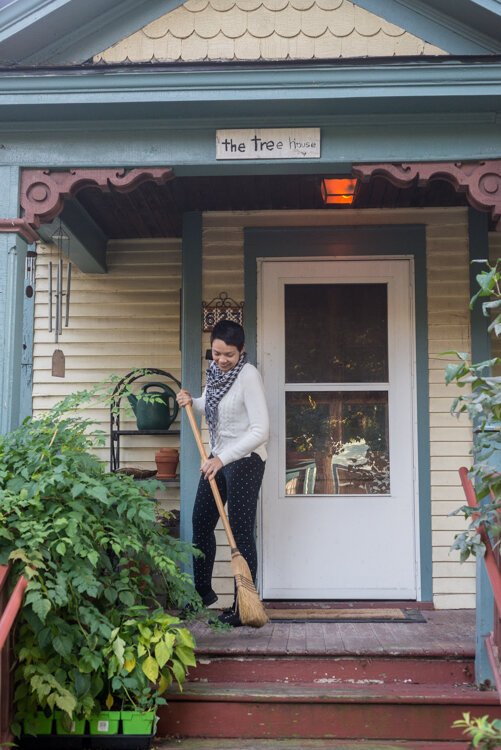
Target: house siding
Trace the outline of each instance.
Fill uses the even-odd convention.
[[[424,224],[426,228],[428,301],[430,439],[434,605],[439,608],[475,607],[475,564],[460,564],[457,556],[449,551],[455,533],[464,527],[463,519],[447,515],[464,502],[457,469],[470,461],[471,429],[467,421],[454,419],[448,411],[457,389],[444,384],[445,361],[439,353],[451,349],[470,350],[468,259],[468,217],[466,209],[404,209],[392,211],[367,210],[274,212],[206,213],[203,218],[203,299],[208,302],[224,290],[238,302],[244,299],[244,227],[343,226],[373,224]],[[133,240],[109,242],[108,275],[85,275],[74,271],[69,328],[64,330],[58,346],[47,329],[47,267],[49,249],[42,245],[38,264],[35,312],[33,412],[40,413],[65,394],[93,385],[114,373],[120,375],[136,367],[159,367],[180,379],[179,324],[179,291],[181,284],[181,252],[179,240]],[[217,528],[218,549],[214,574],[214,588],[220,595],[219,606],[230,603],[234,588],[224,530]],[[124,465],[152,467],[154,450],[166,441],[150,437],[136,439],[124,438],[121,458]],[[51,353],[59,346],[66,355],[66,378],[51,377]],[[107,435],[110,417],[106,409],[92,409],[87,412]],[[178,507],[179,488],[169,487],[164,496],[166,507]],[[202,335],[202,360],[209,343],[209,334]],[[108,443],[98,454],[108,461]],[[178,436],[171,436],[168,445],[178,445]]]
[[[252,60],[304,60],[363,57],[441,55],[446,54],[443,50],[411,34],[348,0],[261,0],[189,0],[183,5],[168,13],[94,57],[94,62],[107,63],[166,61],[173,62]]]
[[[244,291],[244,227],[339,226],[373,224],[424,224],[426,228],[427,257],[430,437],[433,567],[433,600],[436,608],[473,608],[475,604],[475,564],[469,562],[461,564],[456,554],[449,551],[455,534],[464,527],[464,519],[447,515],[465,502],[456,470],[470,461],[471,429],[466,419],[456,419],[450,415],[450,405],[458,389],[444,384],[445,359],[439,353],[451,349],[468,351],[470,346],[468,254],[468,216],[466,209],[403,209],[394,211],[365,210],[339,211],[208,213],[204,215],[203,240],[203,299],[210,300],[224,290],[237,301],[243,300]],[[215,572],[215,591],[233,593],[228,551],[223,531],[218,531],[218,561]],[[203,352],[209,346],[209,338],[207,334],[203,341]]]
[[[84,274],[73,268],[69,328],[64,328],[58,344],[54,344],[54,334],[47,330],[47,297],[48,261],[56,258],[55,249],[41,244],[37,265],[34,344],[33,408],[34,414],[44,411],[67,394],[90,387],[114,375],[121,376],[136,368],[150,367],[164,369],[180,379],[179,322],[179,290],[181,286],[181,243],[179,239],[141,240],[109,241],[107,258],[108,274]],[[173,435],[161,438],[149,436],[136,437],[122,436],[121,465],[155,469],[154,452],[162,445],[179,447],[179,436]],[[109,459],[109,410],[95,406],[84,411],[106,435],[105,445],[96,452],[107,463]],[[65,353],[66,373],[64,379],[51,376],[51,355],[57,347]],[[163,496],[167,508],[179,507],[179,491],[175,485],[168,486]],[[130,414],[131,427],[136,425]],[[180,428],[177,422],[171,429]]]

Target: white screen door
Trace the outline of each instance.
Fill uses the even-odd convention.
[[[265,598],[314,599],[417,599],[417,523],[414,466],[415,423],[412,265],[410,260],[308,260],[271,260],[262,262],[259,332],[260,360],[270,412],[271,435],[263,488],[262,517],[262,593]]]

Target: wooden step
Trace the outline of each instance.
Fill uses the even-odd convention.
[[[365,655],[349,657],[344,656],[318,657],[307,654],[275,657],[237,652],[223,655],[213,655],[199,650],[197,654],[197,667],[190,670],[188,678],[190,682],[230,683],[257,682],[313,683],[327,685],[348,682],[354,684],[402,682],[420,684],[472,684],[474,680],[474,654],[459,656],[441,654],[433,657],[413,656],[381,656]]]
[[[371,741],[360,741],[312,740],[307,739],[295,740],[249,740],[193,738],[181,739],[172,739],[156,741],[154,746],[155,750],[469,750],[469,742],[401,742],[383,743]]]
[[[332,740],[424,741],[462,741],[461,733],[450,726],[468,710],[475,716],[486,715],[501,719],[501,708],[497,691],[480,691],[471,685],[416,684],[397,682],[386,684],[332,684],[222,683],[188,683],[182,694],[168,695],[168,705],[161,708],[158,736],[267,739],[300,738]]]
[[[172,738],[174,739],[155,741],[154,750],[468,750],[472,746],[467,742],[398,742],[384,743],[369,741],[340,741],[306,740],[217,740],[193,738],[183,739]]]

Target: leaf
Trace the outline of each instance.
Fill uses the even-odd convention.
[[[106,696],[105,704],[108,710],[112,710],[111,709],[114,703],[114,699],[111,693],[108,693],[107,698]]]
[[[53,646],[56,652],[65,658],[67,658],[71,655],[72,651],[73,644],[72,639],[66,636],[58,635],[53,640]]]
[[[71,717],[76,708],[76,699],[68,693],[64,695],[58,695],[55,699],[55,703],[59,708],[67,713]]]
[[[172,654],[172,647],[170,647],[163,641],[161,641],[155,645],[155,657],[160,669],[165,665]]]
[[[129,673],[133,671],[136,665],[136,660],[134,656],[131,656],[124,659],[124,667]]]
[[[177,646],[175,650],[175,654],[186,667],[191,666],[196,667],[196,661],[194,653],[192,649],[188,647],[184,646]]]
[[[156,661],[152,656],[148,656],[142,664],[142,670],[148,679],[152,682],[156,682],[159,674],[159,667]]]
[[[52,607],[51,602],[47,599],[41,599],[41,600],[34,602],[32,606],[33,610],[38,616],[42,622],[45,622],[47,615]]]

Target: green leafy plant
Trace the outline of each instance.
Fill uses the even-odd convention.
[[[454,722],[452,726],[458,728],[464,728],[463,734],[467,735],[472,739],[471,746],[478,749],[482,750],[492,750],[501,746],[501,720],[496,720],[490,721],[487,715],[480,718],[472,718],[468,712],[463,714],[463,718]]]
[[[131,622],[139,633],[148,631],[154,617],[176,636],[175,646],[162,668],[173,670],[179,684],[181,673],[179,665],[193,661],[193,645],[189,633],[151,613],[162,605],[179,606],[196,598],[191,580],[179,567],[190,558],[192,548],[171,537],[164,525],[157,521],[155,495],[159,482],[135,482],[131,477],[110,473],[92,451],[103,437],[92,431],[90,423],[80,418],[74,409],[96,397],[96,390],[70,396],[40,418],[26,420],[17,430],[0,437],[0,563],[13,565],[15,579],[23,573],[28,580],[25,602],[18,620],[15,651],[17,659],[15,701],[16,714],[15,733],[20,733],[22,720],[39,710],[61,709],[71,718],[89,717],[103,706],[109,689],[110,655],[119,633],[125,648],[136,649]],[[152,680],[141,685],[140,705],[146,686],[152,696],[160,686]],[[186,652],[178,649],[183,638]]]
[[[109,645],[105,650],[105,655],[108,659],[108,676],[110,683],[110,689],[107,699],[107,706],[111,707],[118,702],[122,707],[144,711],[154,709],[165,702],[163,694],[175,679],[181,690],[188,668],[196,664],[194,656],[194,641],[190,632],[185,628],[181,627],[178,619],[160,610],[150,613],[148,617],[130,617],[114,630]]]
[[[454,355],[460,361],[447,365],[445,379],[447,384],[454,383],[465,391],[454,400],[450,411],[457,416],[467,414],[473,423],[475,434],[475,443],[473,451],[473,463],[469,473],[482,507],[477,511],[466,505],[457,509],[452,515],[462,514],[469,522],[468,529],[456,535],[452,548],[459,551],[462,562],[472,555],[483,555],[485,550],[478,529],[482,523],[496,543],[499,538],[501,529],[499,514],[501,506],[501,474],[499,470],[499,458],[501,454],[501,377],[492,374],[492,369],[501,364],[501,359],[497,357],[475,364],[470,362],[468,354],[461,352],[446,352]],[[482,307],[484,315],[491,319],[487,329],[496,336],[501,336],[501,276],[501,258],[494,265],[482,260],[485,267],[476,277],[479,289],[470,302],[471,308],[479,298],[487,298]]]

